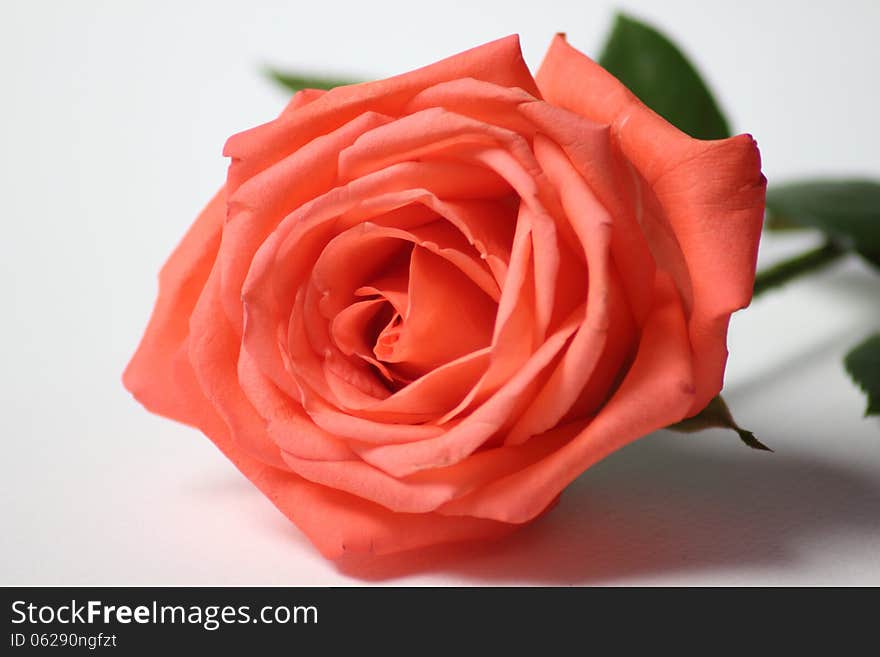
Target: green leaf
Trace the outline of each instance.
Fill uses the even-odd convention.
[[[275,69],[270,68],[265,71],[268,76],[283,87],[290,91],[296,92],[306,88],[327,90],[340,86],[344,86],[357,83],[355,81],[299,75],[279,71]]]
[[[618,14],[607,42],[598,62],[616,77],[648,106],[678,128],[695,138],[704,139],[719,139],[729,137],[730,131],[728,123],[711,93],[694,66],[670,40],[655,29],[624,14]]]
[[[867,395],[868,403],[865,415],[880,415],[880,333],[876,333],[852,350],[845,356],[844,363],[847,371],[853,379]]]
[[[767,193],[766,203],[768,211],[766,227],[771,230],[781,230],[795,228],[817,228],[846,248],[855,250],[875,266],[880,266],[880,182],[871,180],[811,180],[790,183],[770,188]]]
[[[746,445],[754,449],[769,451],[774,451],[765,445],[751,432],[742,428],[735,422],[729,409],[723,398],[719,395],[710,401],[708,405],[698,414],[666,428],[675,431],[689,433],[711,428],[727,428],[735,431]]]

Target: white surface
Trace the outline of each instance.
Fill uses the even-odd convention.
[[[199,433],[147,413],[120,387],[119,376],[143,329],[154,298],[156,271],[198,211],[223,179],[226,165],[219,152],[227,135],[273,117],[286,97],[258,74],[260,64],[377,77],[409,69],[506,33],[520,31],[527,60],[536,67],[554,31],[566,31],[572,44],[596,54],[614,2],[353,2],[343,7],[333,2],[5,2],[0,9],[0,47],[3,321],[0,325],[3,529],[0,533],[0,584],[354,584],[374,581],[411,584],[880,584],[880,422],[860,419],[865,402],[843,373],[839,358],[853,342],[880,326],[880,284],[855,262],[846,263],[816,282],[798,284],[761,300],[734,320],[727,396],[739,420],[777,450],[775,454],[753,452],[724,431],[684,437],[661,432],[624,449],[577,480],[553,513],[504,542],[458,549],[451,557],[431,554],[339,567],[324,561],[286,520]],[[737,128],[757,136],[771,181],[808,174],[859,172],[880,177],[876,37],[880,8],[877,2],[739,2],[619,2],[670,31],[700,63]],[[800,246],[785,240],[764,243],[762,260]]]

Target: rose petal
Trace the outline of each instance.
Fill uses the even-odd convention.
[[[542,167],[552,182],[560,192],[563,206],[583,247],[589,273],[588,280],[564,279],[557,283],[561,286],[581,289],[587,286],[586,311],[582,323],[549,380],[505,439],[506,444],[517,444],[556,425],[574,403],[592,374],[602,354],[608,332],[612,330],[625,330],[627,325],[612,325],[609,310],[616,291],[612,286],[609,273],[609,249],[611,238],[611,218],[603,206],[597,201],[561,150],[555,145],[539,135],[535,143],[535,152]]]
[[[325,296],[321,303],[321,312],[324,317],[332,318],[351,302],[353,291],[368,285],[382,275],[382,267],[387,268],[391,262],[393,249],[402,250],[402,243],[410,242],[446,260],[465,275],[489,297],[497,301],[500,291],[488,267],[462,234],[447,221],[435,220],[409,229],[403,229],[371,222],[365,222],[339,234],[328,243],[315,264],[312,276],[314,283]]]
[[[456,465],[436,470],[424,471],[403,479],[393,477],[359,460],[316,461],[285,454],[285,461],[294,471],[311,481],[354,494],[398,512],[415,513],[428,513],[501,477],[506,476],[542,459],[554,450],[559,448],[577,434],[583,423],[574,423],[556,429],[528,445],[512,447],[502,447],[484,451]]]
[[[233,136],[226,143],[224,154],[234,159],[229,176],[230,193],[234,193],[240,184],[320,135],[328,133],[367,111],[374,111],[391,115],[400,115],[408,102],[420,91],[435,84],[467,77],[483,80],[503,87],[518,87],[538,98],[539,93],[531,74],[522,57],[518,36],[512,35],[483,45],[419,69],[383,80],[333,89],[302,109],[287,116]]]
[[[243,450],[265,463],[278,466],[282,464],[278,448],[265,434],[265,423],[243,393],[238,379],[237,362],[241,345],[237,334],[227,321],[220,302],[220,280],[218,268],[215,264],[190,318],[189,357],[200,388],[229,428],[230,436]]]
[[[502,86],[468,77],[440,83],[427,88],[415,95],[403,110],[406,115],[423,110],[440,107],[457,114],[512,131],[531,139],[536,131],[534,124],[517,112],[519,104],[536,101],[536,97],[520,88]]]
[[[691,407],[695,393],[690,345],[685,320],[674,284],[668,275],[659,272],[655,292],[655,304],[644,329],[637,356],[620,388],[581,433],[542,460],[511,475],[497,480],[440,508],[439,512],[455,515],[474,516],[512,522],[525,522],[539,514],[566,486],[589,467],[614,451],[654,430],[676,422],[683,418]]]
[[[393,381],[395,377],[382,362],[375,358],[372,353],[372,341],[368,341],[368,336],[377,336],[383,316],[387,316],[392,308],[389,302],[383,298],[372,298],[352,304],[336,315],[331,324],[331,336],[333,341],[343,354],[350,356],[356,356],[377,368],[388,381]]]
[[[643,324],[652,303],[652,288],[644,282],[653,278],[656,265],[638,219],[638,202],[646,193],[643,180],[619,152],[619,148],[612,139],[609,126],[595,123],[573,112],[544,102],[520,104],[518,110],[534,122],[546,139],[561,147],[590,190],[611,218],[612,238],[611,251],[631,309],[638,323]],[[575,221],[577,217],[570,217],[570,221]]]
[[[372,445],[351,443],[352,448],[366,461],[395,477],[404,477],[423,470],[453,465],[468,457],[507,422],[523,410],[524,400],[529,398],[530,386],[535,384],[537,378],[553,360],[578,326],[577,315],[582,314],[583,310],[573,315],[558,331],[549,337],[519,371],[489,399],[462,420],[437,437],[404,443]]]
[[[279,116],[287,118],[301,108],[324,95],[327,90],[306,88],[298,91],[294,94]]]
[[[231,439],[225,426],[220,423],[207,434],[241,472],[257,486],[270,501],[302,531],[326,558],[335,560],[347,552],[391,553],[436,544],[466,540],[496,538],[509,532],[516,526],[478,518],[450,517],[438,514],[410,514],[393,512],[381,506],[350,494],[310,482],[291,472],[267,465],[249,454],[235,441]]]
[[[557,36],[553,41],[536,79],[547,101],[576,112],[598,123],[610,124],[615,141],[653,191],[661,212],[667,219],[684,256],[693,292],[693,303],[688,319],[689,333],[695,354],[695,379],[697,390],[691,412],[699,411],[720,390],[726,357],[726,333],[730,313],[747,305],[751,297],[766,182],[760,171],[760,158],[754,142],[748,134],[719,141],[693,140],[647,108],[613,76]],[[576,85],[569,83],[573,78],[581,82]]]
[[[414,378],[455,359],[488,346],[490,342],[496,306],[490,297],[448,261],[421,247],[415,247],[411,255],[409,283],[409,306],[401,324],[396,329],[396,338],[393,344],[385,346],[380,341],[375,348],[376,356],[387,363],[394,363],[406,374]],[[436,329],[444,325],[442,333]]]
[[[283,218],[296,208],[331,189],[337,182],[336,157],[339,151],[352,142],[367,129],[392,120],[386,116],[368,112],[341,126],[336,130],[313,140],[288,157],[251,178],[229,195],[229,216],[224,228],[218,259],[221,267],[222,297],[227,318],[237,332],[242,333],[241,291],[248,271],[252,264],[256,251]]]
[[[517,222],[510,262],[496,316],[492,339],[490,364],[478,383],[472,388],[461,402],[437,421],[442,424],[480,405],[493,394],[519,370],[534,353],[539,344],[538,331],[535,325],[535,293],[533,281],[532,248],[528,225],[524,222]]]
[[[266,429],[270,438],[283,451],[301,458],[326,461],[348,460],[356,456],[343,440],[315,425],[299,404],[280,391],[259,369],[256,363],[246,350],[241,349],[238,365],[239,379],[246,396],[266,423]]]
[[[490,354],[490,348],[471,352],[438,367],[410,383],[382,401],[359,409],[359,415],[378,421],[393,422],[420,422],[434,420],[459,402],[464,395],[474,386],[488,365]]]
[[[219,247],[221,231],[225,217],[226,188],[221,188],[202,211],[160,271],[158,297],[149,322],[142,339],[123,375],[124,386],[150,411],[199,427],[205,426],[206,418],[212,425],[217,423],[216,416],[196,383],[188,357],[189,317],[209,275]]]

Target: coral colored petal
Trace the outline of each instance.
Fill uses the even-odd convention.
[[[204,209],[171,255],[159,274],[159,294],[148,325],[136,352],[127,366],[123,376],[123,384],[143,405],[151,411],[191,425],[203,426],[205,416],[214,418],[215,414],[196,383],[188,357],[189,317],[208,278],[219,247],[221,231],[225,217],[225,189],[221,188]]]
[[[242,349],[240,355],[238,366],[239,378],[242,388],[248,399],[266,423],[266,430],[271,440],[284,452],[306,459],[329,461],[348,460],[356,456],[344,440],[316,426],[306,414],[300,405],[283,393],[266,377],[260,371],[256,363],[246,350]]]
[[[635,319],[626,298],[617,270],[612,264],[608,280],[607,324],[609,328],[604,333],[604,342],[598,359],[583,386],[561,420],[565,421],[594,415],[599,409],[614,393],[633,360],[639,342],[640,328]],[[573,343],[565,355],[567,368],[576,369],[578,345]],[[566,377],[564,385],[572,386],[572,379],[583,380],[576,374],[571,378]],[[591,349],[585,342],[582,348]],[[557,407],[562,405],[557,402]]]
[[[393,308],[385,298],[373,298],[353,303],[336,315],[331,324],[331,339],[343,354],[350,356],[355,356],[376,367],[389,382],[395,379],[394,374],[380,361],[372,355],[372,344],[375,340],[370,338],[378,334],[378,327],[384,317],[388,315]]]
[[[324,95],[327,90],[317,89],[312,89],[306,88],[296,92],[281,113],[278,118],[289,118],[296,111]]]
[[[421,472],[406,478],[395,478],[359,460],[316,461],[284,454],[285,460],[292,470],[311,481],[354,494],[398,512],[415,513],[426,513],[480,488],[490,482],[513,473],[538,461],[563,445],[577,434],[583,423],[573,423],[548,433],[528,445],[498,448],[483,451],[456,465],[436,470]]]
[[[743,136],[721,142],[671,169],[653,184],[655,194],[671,222],[691,273],[693,304],[689,326],[694,351],[697,392],[691,412],[698,412],[720,391],[727,354],[726,339],[729,317],[732,312],[747,305],[751,298],[755,273],[758,242],[763,219],[765,181],[760,172],[759,156],[751,137]],[[706,177],[706,171],[713,171],[712,177]]]
[[[222,298],[228,321],[240,335],[243,331],[241,307],[241,294],[244,282],[258,249],[277,226],[290,212],[334,187],[337,180],[336,155],[366,130],[390,121],[390,117],[368,112],[343,125],[336,130],[311,141],[295,153],[249,179],[228,196],[229,214],[224,230],[218,259],[221,269]],[[230,166],[230,174],[235,165]]]
[[[457,268],[486,294],[497,300],[500,292],[489,268],[469,244],[465,236],[446,220],[438,219],[409,229],[403,229],[371,222],[364,222],[340,234],[328,243],[315,265],[312,278],[323,293],[329,296],[322,303],[322,314],[326,317],[334,316],[351,301],[350,292],[383,276],[390,265],[399,264],[392,259],[393,249],[401,250],[410,243],[417,245],[446,260]]]
[[[333,89],[316,100],[290,115],[233,136],[226,143],[224,154],[233,158],[229,178],[230,194],[244,181],[306,144],[317,136],[331,131],[367,111],[373,111],[397,116],[417,93],[433,85],[468,76],[504,87],[519,87],[536,97],[540,95],[530,72],[523,59],[518,37],[514,35],[491,42],[422,68],[383,80]]]
[[[300,529],[326,558],[335,559],[347,553],[387,554],[441,543],[501,537],[516,526],[478,518],[450,517],[438,514],[410,514],[393,512],[381,506],[350,494],[310,482],[291,472],[270,466],[254,458],[229,436],[227,427],[220,423],[210,428],[209,437],[246,477],[252,481],[274,505]]]
[[[695,355],[696,394],[691,412],[698,412],[721,388],[726,355],[726,332],[730,313],[747,305],[751,297],[759,235],[762,224],[766,181],[760,171],[760,158],[754,142],[747,134],[720,141],[703,141],[690,138],[647,108],[613,76],[557,36],[553,41],[538,74],[537,81],[547,101],[573,111],[592,120],[610,125],[613,139],[653,192],[658,211],[664,216],[680,248],[689,276],[693,296],[688,315],[689,332]],[[573,78],[581,82],[575,86],[569,83]]]
[[[517,223],[509,267],[502,290],[502,294],[496,314],[491,346],[491,357],[489,366],[479,381],[458,405],[438,420],[439,425],[445,423],[484,402],[512,377],[534,353],[539,343],[535,323],[535,292],[533,283],[532,248],[528,227],[523,223]]]
[[[417,247],[412,251],[409,281],[409,306],[399,327],[399,332],[393,344],[383,346],[380,337],[375,350],[377,357],[386,362],[394,363],[406,373],[425,373],[469,353],[489,346],[496,306],[492,299],[450,262],[421,247]],[[437,327],[444,327],[441,333]]]
[[[196,377],[203,392],[230,429],[231,437],[248,453],[270,465],[281,465],[281,460],[277,446],[269,440],[265,433],[264,421],[243,393],[238,378],[237,365],[241,344],[232,326],[227,322],[220,303],[220,288],[219,271],[215,265],[189,320],[190,330],[189,355]]]
[[[660,273],[655,291],[655,305],[645,327],[637,356],[624,381],[616,393],[581,433],[540,461],[441,507],[438,511],[455,515],[470,515],[510,522],[525,522],[539,514],[565,487],[586,469],[614,451],[650,432],[681,420],[692,405],[695,392],[690,348],[685,319],[673,284],[667,275]]]
[[[410,383],[387,398],[381,401],[363,408],[359,414],[380,421],[405,421],[412,422],[434,420],[460,401],[463,396],[474,386],[488,365],[491,350],[487,348],[467,354],[438,367]]]
[[[532,139],[536,131],[535,125],[517,111],[520,104],[536,101],[536,97],[520,88],[501,86],[472,78],[461,78],[429,87],[417,94],[407,105],[404,111],[409,114],[428,109],[440,107],[457,114],[509,130]]]
[[[508,265],[516,223],[516,216],[519,199],[512,195],[501,199],[473,200],[443,200],[432,194],[420,200],[457,228],[485,261],[494,278],[498,290],[497,294],[486,290],[497,301],[500,297],[500,290],[506,278]]]
[[[559,280],[558,286],[582,288],[587,285],[586,310],[582,323],[568,348],[548,381],[505,439],[506,444],[516,444],[555,426],[576,401],[581,391],[593,373],[601,357],[608,332],[620,329],[610,323],[609,311],[614,293],[609,277],[609,249],[611,238],[611,219],[604,207],[597,201],[561,150],[550,142],[539,137],[535,144],[536,154],[543,168],[560,193],[565,210],[581,243],[589,272],[588,280]]]
[[[284,459],[291,470],[312,482],[350,493],[374,502],[394,511],[408,513],[428,513],[454,497],[454,488],[451,484],[440,481],[419,486],[409,485],[404,481],[391,477],[360,460],[334,461],[315,461],[284,454]]]
[[[434,106],[400,118],[391,123],[380,125],[362,135],[351,145],[346,147],[339,155],[339,178],[346,182],[401,162],[428,159],[438,154],[442,155],[476,147],[500,147],[510,152],[522,165],[530,168],[532,159],[526,137],[518,133]]]
[[[613,140],[609,126],[597,124],[573,112],[542,102],[522,104],[518,110],[540,127],[544,142],[550,141],[562,149],[609,217],[613,236],[611,250],[631,308],[638,322],[643,323],[652,301],[652,288],[644,282],[653,279],[656,266],[641,224],[640,199],[645,194],[644,183],[626,160]],[[577,215],[569,215],[570,222],[577,222]]]
[[[470,455],[490,438],[507,422],[521,411],[536,380],[563,348],[578,326],[576,313],[559,330],[548,338],[522,368],[491,397],[458,423],[435,438],[428,438],[420,441],[381,445],[360,445],[352,444],[352,448],[366,461],[395,477],[407,476],[424,470],[457,464]]]
[[[330,405],[320,397],[312,394],[306,394],[302,403],[307,413],[318,426],[331,433],[347,439],[350,444],[356,442],[363,445],[392,445],[426,440],[440,436],[448,429],[428,424],[403,424],[375,421],[342,411]]]

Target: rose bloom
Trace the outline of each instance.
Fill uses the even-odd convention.
[[[748,134],[716,142],[691,139],[647,108],[615,78],[557,35],[534,78],[513,35],[412,72],[375,82],[297,93],[278,119],[230,137],[223,152],[231,158],[226,184],[204,209],[160,272],[158,299],[144,337],[124,376],[124,384],[147,409],[199,428],[330,559],[351,552],[387,553],[450,541],[498,536],[548,510],[568,484],[597,461],[633,440],[699,412],[722,388],[729,314],[750,302],[765,191],[758,150]]]

